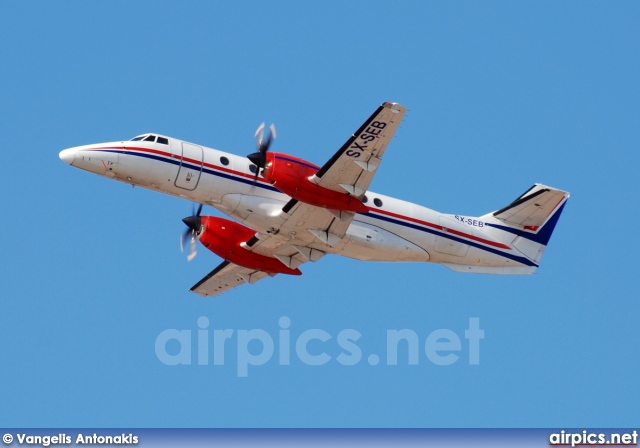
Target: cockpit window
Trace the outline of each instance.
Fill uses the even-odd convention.
[[[143,139],[146,135],[143,135],[135,137],[134,138],[129,141],[139,141]]]
[[[143,142],[144,141],[154,142],[156,138],[156,136],[154,135],[149,135],[148,137],[144,138]]]
[[[168,145],[168,139],[163,137],[158,136],[157,141],[157,143]]]

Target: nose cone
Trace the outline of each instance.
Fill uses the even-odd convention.
[[[76,153],[76,149],[74,148],[70,148],[68,149],[62,150],[59,154],[60,159],[70,165],[72,165],[74,161]]]

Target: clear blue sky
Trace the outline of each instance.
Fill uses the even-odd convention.
[[[640,5],[636,2],[274,2],[140,2],[3,2],[0,6],[0,123],[4,154],[2,239],[0,424],[4,426],[199,427],[490,427],[639,426],[640,356],[638,341],[638,174],[640,143]],[[58,151],[71,146],[124,139],[152,131],[242,155],[254,151],[253,132],[260,121],[276,122],[279,134],[274,148],[322,165],[382,101],[398,101],[409,109],[370,188],[444,212],[478,216],[506,205],[537,181],[573,193],[535,276],[526,277],[466,276],[433,264],[377,264],[332,257],[304,266],[302,278],[278,277],[235,290],[216,299],[203,300],[186,290],[221,261],[203,248],[192,264],[179,252],[178,237],[192,204],[75,170],[58,160]],[[187,365],[167,366],[156,357],[155,340],[166,329],[190,330],[195,338],[201,316],[210,320],[209,329],[264,330],[278,340],[280,317],[289,317],[291,339],[311,328],[331,333],[331,341],[311,343],[309,351],[326,352],[333,360],[322,366],[307,366],[293,355],[290,366],[279,365],[277,353],[263,366],[249,368],[248,378],[237,377],[235,335],[223,366],[196,364]],[[461,338],[460,360],[449,366],[434,365],[420,349],[419,365],[407,365],[406,351],[400,350],[398,366],[385,365],[385,332],[396,329],[412,329],[423,345],[431,331],[449,329]],[[353,367],[339,364],[336,337],[343,328],[361,332],[362,361]],[[465,329],[476,316],[484,332],[478,365],[469,365]],[[366,362],[371,353],[383,360],[375,367]]]

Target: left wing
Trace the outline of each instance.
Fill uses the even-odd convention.
[[[310,180],[323,187],[338,192],[347,192],[356,197],[361,198],[367,190],[375,173],[380,164],[382,156],[406,112],[406,108],[399,104],[386,102],[381,105],[372,115]]]
[[[344,213],[341,219],[324,209],[292,200],[284,207],[275,221],[279,223],[278,228],[273,228],[266,234],[258,234],[242,245],[244,249],[259,254],[275,258],[291,269],[295,269],[302,264],[308,261],[317,261],[325,255],[327,247],[337,244],[343,239],[354,215],[353,213]],[[224,261],[189,290],[202,296],[215,296],[245,283],[252,284],[271,275],[259,270],[246,268]]]

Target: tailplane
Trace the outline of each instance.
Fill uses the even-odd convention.
[[[532,261],[538,264],[567,201],[570,195],[568,192],[557,189],[540,184],[536,184],[506,207],[481,217],[485,225],[502,231],[499,238],[511,245]]]

